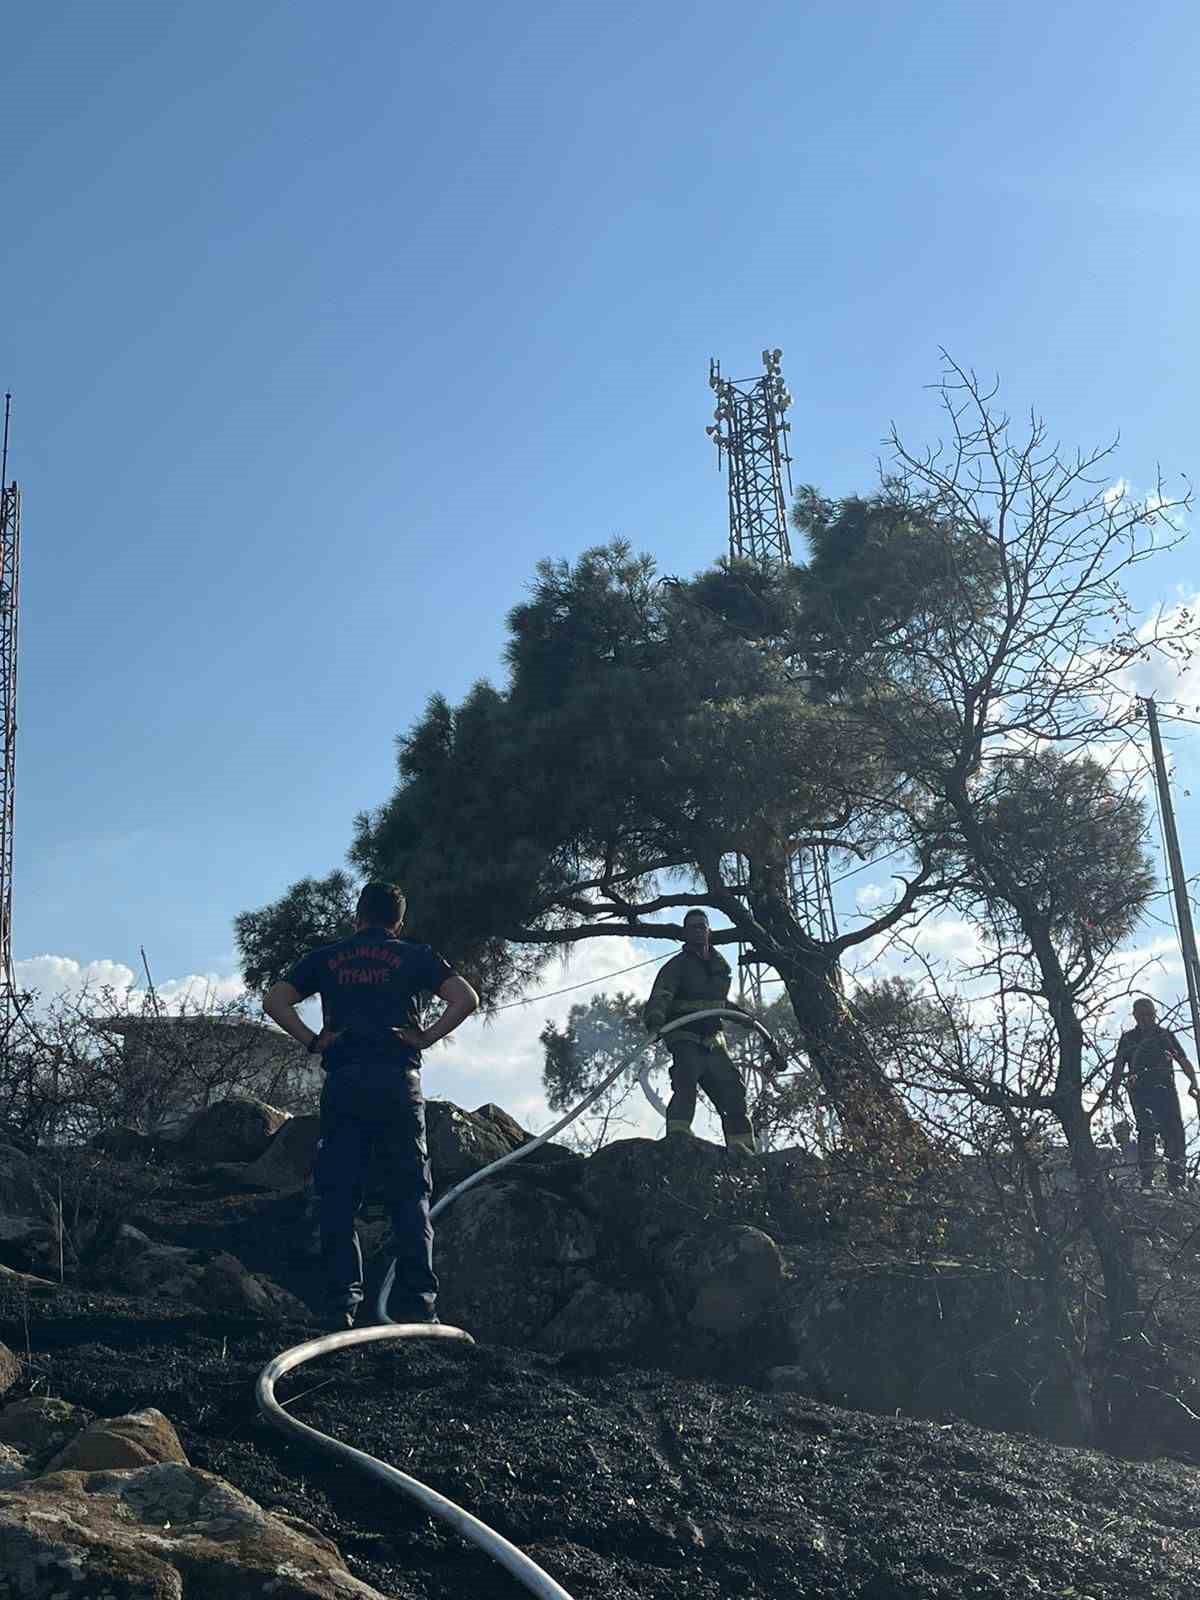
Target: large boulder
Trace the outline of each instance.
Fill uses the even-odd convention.
[[[795,1358],[774,1373],[772,1384],[855,1409],[942,1421],[954,1417],[1009,1431],[1036,1431],[1063,1442],[1075,1442],[1089,1435],[1086,1397],[1041,1338],[1035,1285],[1006,1267],[954,1258],[913,1260],[881,1254],[873,1259],[815,1248],[791,1253],[791,1274],[783,1295],[783,1318]]]
[[[250,1314],[276,1320],[305,1320],[309,1314],[303,1303],[265,1275],[250,1272],[234,1257],[226,1252],[218,1252],[207,1261],[200,1274],[198,1303],[213,1306],[239,1314]]]
[[[426,1103],[426,1121],[429,1156],[435,1184],[440,1188],[446,1187],[491,1164],[524,1143],[527,1137],[514,1121],[503,1114],[498,1118],[486,1114],[494,1108],[486,1107],[477,1113],[470,1113],[446,1101],[431,1100]]]
[[[288,1113],[251,1097],[238,1096],[215,1102],[193,1113],[184,1124],[174,1142],[175,1152],[187,1160],[205,1164],[254,1161],[265,1152],[273,1137],[288,1119]]]
[[[264,1276],[252,1273],[228,1252],[211,1252],[155,1242],[134,1226],[124,1223],[118,1231],[110,1254],[100,1268],[107,1281],[130,1293],[172,1299],[204,1307],[273,1319],[305,1320],[307,1310],[295,1297]]]
[[[38,1218],[29,1216],[11,1216],[0,1214],[0,1262],[21,1271],[33,1271],[37,1273],[57,1272],[59,1236],[57,1227]],[[68,1247],[64,1236],[64,1250]]]
[[[473,1119],[489,1124],[514,1148],[528,1142],[531,1136],[507,1111],[495,1104],[489,1102],[476,1108],[471,1114]]]
[[[604,1146],[586,1160],[579,1182],[579,1200],[604,1230],[614,1230],[637,1249],[649,1249],[672,1236],[692,1231],[711,1217],[737,1209],[737,1192],[751,1182],[742,1165],[735,1165],[725,1150],[699,1138],[680,1136],[662,1140],[626,1139]]]
[[[783,1260],[777,1245],[767,1234],[749,1225],[731,1224],[706,1232],[682,1235],[663,1247],[660,1254],[664,1277],[672,1293],[683,1321],[692,1330],[723,1340],[732,1340],[744,1333],[777,1307],[784,1278]]]
[[[182,1600],[182,1596],[236,1596],[238,1600],[382,1600],[377,1590],[351,1576],[332,1542],[302,1529],[294,1519],[273,1516],[221,1478],[173,1461],[124,1471],[61,1472],[0,1490],[0,1593],[27,1600],[57,1600],[65,1595],[110,1600]]]
[[[0,1214],[9,1218],[29,1217],[57,1224],[57,1210],[33,1158],[13,1146],[0,1144]]]
[[[444,1320],[467,1327],[481,1342],[520,1345],[532,1342],[591,1276],[587,1268],[597,1255],[597,1234],[586,1216],[562,1197],[499,1178],[466,1193],[438,1223],[435,1238],[435,1262],[442,1284],[438,1308]]]
[[[563,1308],[543,1329],[534,1342],[539,1350],[556,1355],[627,1350],[639,1344],[654,1326],[654,1309],[648,1298],[637,1290],[617,1288],[590,1280],[581,1286]]]
[[[287,1191],[303,1187],[312,1175],[320,1133],[320,1118],[316,1115],[292,1116],[279,1128],[262,1154],[242,1169],[239,1181],[261,1188]]]
[[[175,1429],[166,1416],[156,1408],[151,1407],[114,1418],[98,1418],[70,1441],[44,1468],[47,1473],[67,1470],[83,1472],[134,1469],[162,1462],[174,1462],[187,1465],[187,1458]]]
[[[55,1456],[89,1422],[89,1414],[61,1399],[46,1397],[31,1397],[10,1403],[0,1410],[0,1445],[18,1453],[30,1467],[36,1467]]]

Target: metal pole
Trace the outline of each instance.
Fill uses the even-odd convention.
[[[1169,870],[1187,984],[1195,1050],[1200,1054],[1200,995],[1197,982],[1200,969],[1193,923],[1156,711],[1153,696],[1142,700],[1148,721]]]

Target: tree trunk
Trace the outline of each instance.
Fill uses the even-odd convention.
[[[804,1046],[849,1142],[862,1148],[880,1148],[900,1144],[924,1146],[925,1141],[875,1057],[869,1039],[840,992],[838,955],[808,934],[793,913],[782,890],[782,874],[775,874],[776,882],[767,882],[760,874],[750,891],[750,908],[758,927],[767,935],[767,945],[754,951],[778,971],[791,1003]]]
[[[1141,1373],[1134,1361],[1139,1310],[1139,1286],[1130,1237],[1110,1194],[1107,1181],[1079,1096],[1071,1096],[1067,1103],[1056,1103],[1056,1113],[1065,1133],[1078,1188],[1081,1214],[1099,1262],[1105,1293],[1105,1339],[1102,1360],[1096,1373],[1096,1414],[1107,1443],[1118,1445],[1137,1400]]]

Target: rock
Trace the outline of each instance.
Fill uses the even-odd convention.
[[[258,1187],[286,1191],[304,1186],[311,1178],[319,1137],[320,1118],[316,1114],[290,1117],[277,1131],[264,1152],[242,1170],[239,1181]]]
[[[443,1320],[466,1327],[482,1342],[520,1345],[535,1339],[589,1277],[586,1267],[597,1254],[597,1237],[591,1222],[567,1200],[501,1178],[484,1184],[463,1196],[438,1223],[435,1236],[435,1263],[443,1284],[438,1307]]]
[[[187,1300],[196,1299],[204,1263],[201,1252],[155,1242],[135,1227],[124,1223],[118,1230],[111,1254],[105,1264],[105,1277],[130,1293]]]
[[[22,1367],[20,1359],[4,1344],[0,1341],[0,1396],[5,1395],[20,1378]]]
[[[18,1270],[57,1275],[59,1264],[59,1238],[57,1226],[33,1217],[0,1215],[0,1259],[6,1265]],[[64,1236],[63,1246],[69,1257],[72,1253]]]
[[[308,1319],[308,1309],[287,1291],[264,1276],[250,1273],[236,1257],[219,1251],[202,1269],[199,1284],[200,1297],[198,1303],[214,1305],[225,1310],[273,1318]]]
[[[0,1285],[19,1287],[22,1291],[40,1293],[51,1292],[58,1288],[58,1284],[43,1278],[22,1272],[0,1263]]]
[[[121,1225],[104,1269],[109,1280],[131,1293],[180,1300],[203,1307],[278,1319],[305,1320],[309,1314],[301,1302],[265,1277],[250,1273],[239,1260],[226,1252],[208,1252],[154,1242],[132,1225]]]
[[[653,1326],[654,1310],[647,1297],[636,1291],[616,1289],[596,1282],[590,1282],[583,1285],[537,1337],[536,1348],[555,1355],[628,1349],[639,1341]]]
[[[182,1464],[164,1463],[121,1472],[59,1472],[0,1492],[0,1548],[6,1592],[25,1600],[58,1600],[59,1596],[113,1600],[182,1600],[182,1596],[236,1596],[238,1600],[382,1600],[377,1590],[351,1576],[335,1549],[268,1512],[220,1478]]]
[[[516,1148],[529,1141],[531,1135],[517,1123],[509,1113],[493,1103],[485,1103],[470,1114],[474,1118],[490,1124],[509,1144],[511,1148]]]
[[[647,1248],[673,1235],[692,1231],[728,1204],[730,1185],[746,1181],[731,1168],[728,1152],[699,1138],[681,1137],[660,1140],[636,1139],[620,1140],[601,1148],[586,1160],[579,1183],[579,1199],[603,1227],[617,1229],[638,1248]]]
[[[236,1258],[224,1252],[218,1252],[202,1269],[200,1283],[205,1302],[221,1309],[269,1316],[271,1310],[270,1301],[264,1289]]]
[[[11,1444],[0,1443],[0,1490],[6,1486],[26,1479],[33,1475],[33,1470],[26,1455]]]
[[[83,1472],[132,1469],[163,1462],[174,1462],[188,1466],[187,1458],[174,1427],[163,1413],[154,1407],[118,1417],[96,1419],[49,1462],[43,1470],[47,1473],[68,1470]]]
[[[865,1411],[903,1414],[940,1421],[955,1417],[1010,1431],[1037,1431],[1065,1443],[1085,1437],[1088,1428],[1076,1387],[1041,1338],[1035,1285],[1004,1267],[952,1259],[916,1261],[888,1256],[855,1259],[820,1250],[793,1253],[790,1278],[782,1298],[783,1316],[795,1356],[780,1383],[823,1400]]]
[[[89,1140],[89,1147],[122,1161],[151,1159],[158,1152],[159,1142],[152,1136],[125,1125],[101,1130]]]
[[[0,1145],[0,1214],[10,1217],[31,1217],[57,1225],[57,1209],[43,1183],[38,1169],[33,1159],[11,1145]]]
[[[775,1242],[759,1229],[743,1224],[730,1224],[711,1233],[686,1235],[672,1242],[662,1253],[664,1275],[688,1327],[726,1341],[742,1334],[777,1305],[784,1276],[782,1256]]]
[[[272,1507],[269,1513],[279,1521],[303,1535],[317,1545],[336,1557],[339,1553],[335,1542],[305,1519],[282,1508]]]
[[[481,1115],[469,1113],[447,1101],[431,1100],[426,1103],[426,1120],[429,1155],[435,1184],[442,1189],[483,1168],[519,1147],[527,1138],[511,1119],[507,1119],[515,1133],[508,1130],[503,1124]]]
[[[186,1159],[199,1163],[253,1161],[264,1153],[277,1131],[288,1119],[287,1113],[251,1097],[232,1097],[200,1109],[189,1117],[173,1143],[176,1153]]]
[[[33,1397],[10,1403],[0,1411],[0,1444],[15,1446],[23,1455],[38,1463],[49,1459],[65,1446],[68,1441],[86,1425],[89,1415],[64,1400],[41,1397]]]

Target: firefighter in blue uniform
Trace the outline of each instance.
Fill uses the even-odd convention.
[[[397,1272],[388,1311],[396,1321],[436,1322],[437,1280],[432,1266],[431,1183],[420,1076],[421,1051],[451,1033],[479,1006],[475,990],[429,947],[400,937],[406,907],[404,895],[394,885],[375,882],[365,885],[358,900],[354,935],[306,954],[264,997],[265,1012],[312,1054],[319,1055],[326,1074],[320,1106],[320,1138],[314,1176],[319,1202],[321,1249],[330,1328],[351,1328],[364,1295],[362,1255],[355,1224],[373,1151],[385,1183]],[[319,1034],[307,1026],[294,1008],[319,992],[324,1020]],[[421,1028],[420,1007],[429,993],[445,1001],[445,1010],[429,1028]]]

